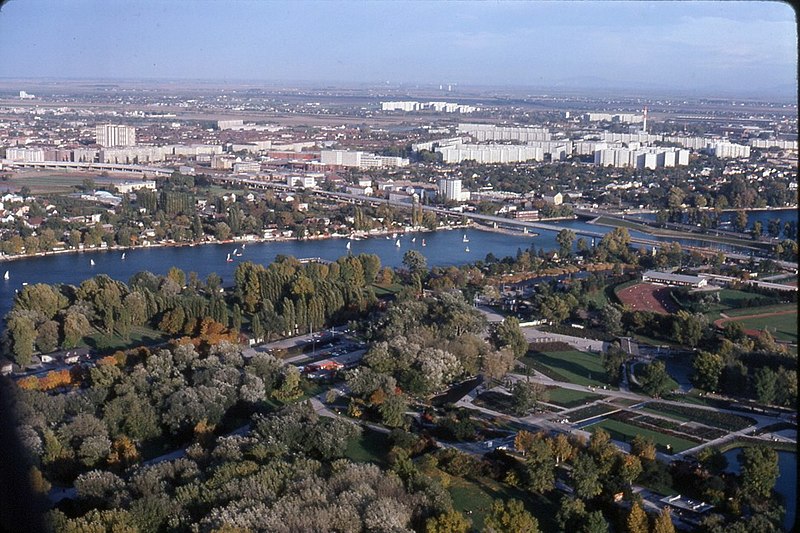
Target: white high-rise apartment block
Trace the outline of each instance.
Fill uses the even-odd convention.
[[[709,152],[719,158],[748,158],[750,155],[750,146],[737,144],[728,142],[717,142],[709,144]]]
[[[469,200],[470,195],[469,191],[462,191],[462,183],[461,179],[451,178],[443,178],[438,181],[438,190],[441,197],[448,201],[455,201],[457,202]]]
[[[131,146],[136,145],[135,128],[129,126],[108,124],[106,125],[96,125],[96,143],[104,147]]]
[[[44,149],[38,148],[6,148],[6,159],[13,162],[44,162]]]
[[[775,147],[783,150],[794,151],[798,150],[798,140],[763,139],[750,139],[749,142],[752,147],[757,148],[770,148]]]

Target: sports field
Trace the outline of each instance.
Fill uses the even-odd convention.
[[[796,304],[770,306],[747,309],[737,309],[736,312],[731,311],[727,313],[729,317],[715,321],[716,327],[723,327],[725,323],[733,321],[740,323],[748,335],[759,335],[766,327],[777,340],[789,342],[796,344],[798,340],[798,328],[797,323],[798,317]]]
[[[600,356],[575,350],[567,351],[539,352],[530,353],[521,359],[523,363],[541,372],[555,380],[569,382],[581,385],[587,385],[602,386],[608,383],[605,370],[602,366]]]
[[[677,310],[676,305],[670,296],[671,288],[660,285],[645,283],[639,283],[632,286],[620,289],[615,293],[623,304],[636,311],[648,311],[663,314],[669,314]]]

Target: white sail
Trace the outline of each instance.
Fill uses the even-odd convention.
[[[426,246],[426,242],[424,238],[422,241],[422,246],[424,247]]]
[[[238,248],[235,248],[233,252],[233,255],[237,255],[238,251]]]
[[[228,253],[227,256],[226,261],[228,262],[232,262],[233,260],[230,253]]]
[[[469,252],[470,250],[468,246],[465,248],[465,252]]]
[[[6,272],[5,270],[4,278],[5,280],[9,280],[10,279],[10,275],[8,269]]]
[[[93,259],[90,259],[90,264],[91,266],[95,266],[95,263]]]
[[[398,238],[395,243],[396,248],[401,246],[400,241]]]
[[[123,252],[121,258],[123,261],[126,257],[126,256],[125,252]]]
[[[462,241],[462,242],[467,243],[469,242],[469,239],[468,239],[466,234],[464,234]]]
[[[346,249],[349,250],[351,249],[351,243],[348,241],[346,245]]]
[[[416,242],[416,238],[414,237],[412,237],[411,242],[414,243]]]

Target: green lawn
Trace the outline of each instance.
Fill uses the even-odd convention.
[[[600,396],[587,392],[561,388],[552,388],[548,390],[549,396],[548,404],[549,403],[557,405],[567,408],[572,408],[592,402],[600,398]]]
[[[475,481],[454,477],[448,489],[453,500],[454,509],[463,513],[465,517],[472,521],[472,531],[483,531],[485,517],[495,499],[507,500],[514,499],[522,501],[529,512],[537,518],[541,530],[545,532],[557,531],[554,519],[558,507],[544,496],[531,494],[498,482],[486,477],[482,477]]]
[[[397,284],[385,285],[373,284],[372,287],[377,297],[385,296],[390,295],[395,295],[402,290],[402,284]]]
[[[736,317],[754,315],[778,312],[797,311],[798,305],[794,303],[790,303],[786,304],[782,304],[754,307],[725,310],[725,314],[731,317]]]
[[[567,351],[541,352],[534,351],[520,359],[524,364],[538,370],[556,380],[569,382],[581,385],[587,385],[601,386],[608,383],[605,370],[602,366],[600,356],[575,350]]]
[[[91,335],[84,338],[83,344],[99,352],[108,352],[138,346],[160,343],[166,341],[169,337],[162,332],[149,328],[141,326],[135,326],[131,328],[129,339],[124,339],[117,334],[108,334],[98,331]]]
[[[666,445],[672,445],[672,452],[681,452],[698,445],[698,443],[661,433],[656,431],[638,427],[616,420],[606,419],[599,422],[583,428],[593,432],[600,428],[604,429],[611,435],[612,439],[624,442],[630,442],[636,435],[640,435],[651,438],[660,452],[667,452]]]
[[[767,317],[755,318],[747,318],[737,321],[746,329],[758,330],[762,331],[766,326],[777,340],[792,342],[796,344],[798,339],[797,312],[794,313]]]
[[[371,462],[382,466],[386,466],[386,453],[389,449],[388,435],[383,433],[368,429],[365,429],[359,439],[353,439],[349,442],[345,453],[345,457],[355,462]]]

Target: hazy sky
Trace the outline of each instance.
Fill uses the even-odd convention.
[[[573,87],[600,86],[631,86],[663,89],[748,91],[778,89],[794,92],[797,82],[797,31],[793,9],[785,3],[753,1],[676,2],[502,1],[469,2],[453,1],[361,1],[339,2],[212,0],[11,0],[0,9],[0,77],[149,78],[415,83]]]

